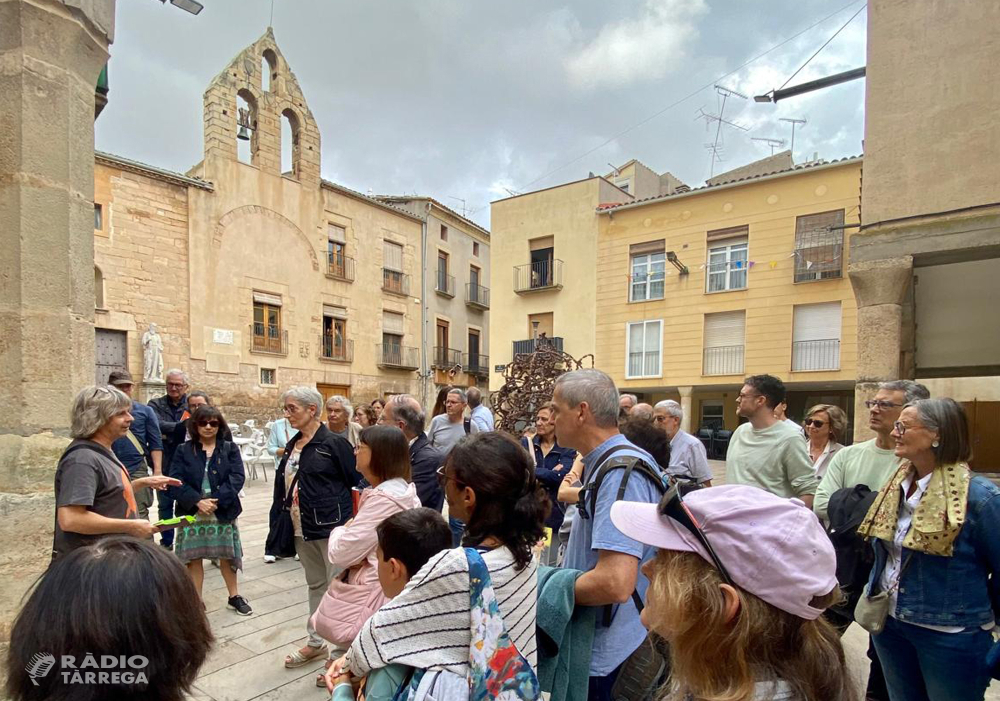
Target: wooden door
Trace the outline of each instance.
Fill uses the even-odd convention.
[[[982,401],[975,400],[968,402],[962,402],[968,416],[973,455],[971,466],[974,470],[981,472],[995,472],[1000,471],[1000,408],[1000,402]]]

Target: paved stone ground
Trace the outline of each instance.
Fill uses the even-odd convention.
[[[304,644],[307,603],[305,580],[299,563],[293,560],[282,560],[270,565],[264,564],[262,558],[272,491],[271,483],[248,481],[240,524],[245,553],[244,570],[240,575],[240,591],[251,603],[255,613],[248,617],[240,616],[226,607],[227,593],[218,568],[206,567],[204,596],[209,618],[217,639],[213,650],[202,669],[191,696],[192,701],[274,701],[280,699],[326,699],[328,694],[314,685],[315,674],[322,668],[321,662],[294,670],[283,669],[283,656]],[[857,687],[862,690],[868,676],[867,635],[854,624],[843,638],[849,667]],[[711,461],[717,484],[724,479],[724,462]],[[989,701],[1000,701],[1000,684],[994,683],[987,694]]]

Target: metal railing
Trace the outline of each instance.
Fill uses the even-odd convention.
[[[528,292],[562,287],[563,261],[556,259],[550,259],[514,267],[514,292],[519,293]]]
[[[513,348],[513,356],[520,354],[530,354],[542,343],[549,342],[556,350],[561,352],[563,349],[563,337],[548,337],[542,338],[540,337],[535,339],[521,340],[512,342]]]
[[[486,355],[465,353],[463,356],[462,367],[464,372],[479,377],[487,377],[490,371],[489,366],[489,357]]]
[[[320,359],[329,361],[340,362],[353,362],[354,356],[354,344],[353,340],[338,338],[334,336],[325,334],[321,334],[319,343]]]
[[[250,347],[250,352],[278,355],[288,355],[288,333],[277,325],[255,322],[250,325],[250,334],[251,338]]]
[[[489,293],[489,288],[473,283],[466,283],[466,296],[465,300],[467,305],[480,308],[485,310],[490,308]]]
[[[436,346],[433,348],[432,367],[441,370],[448,370],[461,365],[461,358],[462,354],[460,350],[453,349],[445,347]]]
[[[393,270],[386,268],[382,268],[383,276],[382,289],[387,292],[404,296],[408,296],[410,287],[409,275]]]
[[[436,274],[435,287],[435,291],[439,294],[450,297],[455,297],[455,277],[439,270]]]
[[[355,262],[353,258],[342,255],[333,254],[328,256],[328,263],[327,276],[334,279],[352,282],[355,280]]]
[[[821,339],[819,340],[792,342],[792,371],[807,371],[840,370],[840,339]]]
[[[420,353],[418,348],[405,346],[393,343],[377,343],[378,360],[377,364],[381,367],[417,370],[420,366]]]
[[[705,348],[703,354],[703,375],[729,375],[742,374],[744,370],[744,345],[726,346],[710,348]]]

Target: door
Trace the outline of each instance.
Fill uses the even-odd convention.
[[[323,409],[321,419],[325,424],[327,418],[327,414],[325,406],[328,399],[335,395],[339,395],[350,398],[350,386],[346,385],[336,385],[317,383],[317,389],[323,397]]]
[[[1000,402],[974,400],[969,402],[962,402],[968,417],[973,456],[970,466],[976,471],[995,472],[1000,461]]]
[[[436,328],[435,364],[437,368],[446,370],[449,369],[449,361],[448,357],[449,345],[449,323],[438,320]]]
[[[97,328],[95,332],[95,384],[101,386],[107,384],[109,375],[113,370],[127,370],[127,332],[102,329]]]
[[[483,370],[482,366],[482,359],[480,355],[480,332],[477,330],[468,330],[468,354],[469,358],[468,362],[469,370],[472,374],[477,375]]]

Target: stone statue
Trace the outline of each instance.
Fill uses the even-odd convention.
[[[162,357],[163,345],[161,338],[154,323],[150,323],[148,331],[142,336],[142,343],[144,355],[144,369],[143,378],[144,382],[152,382],[163,383],[164,366]]]

